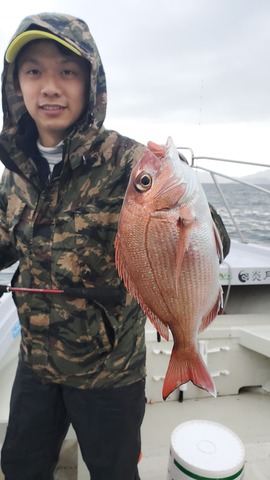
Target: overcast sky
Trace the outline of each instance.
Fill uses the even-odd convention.
[[[164,144],[169,134],[177,145],[191,147],[197,156],[206,155],[260,162],[270,165],[269,139],[270,115],[270,0],[54,0],[29,0],[25,2],[14,0],[1,9],[0,52],[2,58],[9,40],[23,17],[29,14],[45,11],[55,11],[79,16],[87,22],[98,46],[106,72],[108,91],[108,109],[106,125],[143,142],[150,140]],[[243,175],[254,171],[247,168],[243,171],[235,168],[236,175]]]

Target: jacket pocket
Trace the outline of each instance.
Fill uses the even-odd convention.
[[[87,364],[99,358],[103,355],[109,354],[113,350],[116,337],[116,331],[109,318],[102,306],[95,305],[91,305],[85,312],[81,312],[80,319],[80,327],[76,338],[74,338],[74,343],[68,338],[66,343],[69,343],[70,353],[73,351],[72,356],[77,355],[79,356],[79,363]],[[76,321],[76,325],[78,325],[78,321]]]

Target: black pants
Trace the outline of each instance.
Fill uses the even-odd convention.
[[[38,377],[31,369],[20,362],[18,366],[11,397],[10,417],[6,436],[1,455],[1,466],[6,480],[53,480],[53,473],[57,464],[60,450],[71,422],[76,433],[83,457],[91,475],[91,480],[139,480],[137,465],[141,449],[140,428],[143,419],[145,407],[145,401],[144,380],[125,387],[105,390],[84,390],[53,384],[42,384]]]

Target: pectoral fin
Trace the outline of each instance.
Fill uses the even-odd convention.
[[[181,215],[178,220],[178,241],[176,261],[176,279],[179,280],[184,256],[189,246],[191,229],[196,218],[186,209],[181,208]]]

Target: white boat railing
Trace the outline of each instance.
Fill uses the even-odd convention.
[[[234,176],[215,171],[211,169],[204,167],[199,163],[202,161],[212,161],[219,162],[236,164],[240,164],[244,166],[265,167],[270,169],[270,164],[249,162],[242,161],[215,157],[201,156],[195,156],[193,150],[188,147],[178,147],[178,150],[181,157],[181,151],[188,151],[190,158],[190,165],[195,169],[204,172],[209,173],[217,189],[219,195],[225,207],[238,235],[241,242],[243,243],[247,243],[243,235],[235,217],[232,213],[232,211],[228,203],[220,182],[218,176],[226,179],[246,186],[252,189],[265,193],[266,195],[270,195],[270,187],[268,189],[258,185],[247,182],[238,177],[234,177]]]

